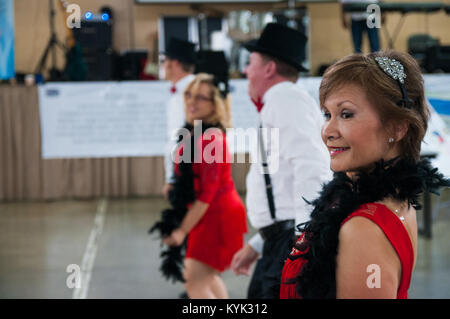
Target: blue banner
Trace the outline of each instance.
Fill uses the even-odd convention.
[[[450,116],[450,100],[439,99],[429,98],[428,100],[436,111],[438,113],[442,115]]]
[[[0,79],[9,79],[15,77],[14,48],[14,13],[13,0],[0,0]]]

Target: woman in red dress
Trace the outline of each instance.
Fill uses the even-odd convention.
[[[173,246],[178,246],[182,244],[187,236],[187,247],[184,264],[184,273],[185,287],[189,298],[227,298],[228,294],[224,283],[219,275],[230,266],[232,257],[243,245],[244,235],[247,231],[245,208],[241,199],[235,188],[231,173],[231,156],[227,146],[225,130],[229,126],[230,112],[227,102],[222,96],[214,83],[213,77],[207,74],[201,73],[188,86],[185,91],[186,117],[190,131],[188,140],[195,144],[192,149],[194,153],[192,167],[195,201],[189,204],[187,212],[178,228],[163,240],[166,245]],[[179,148],[177,164],[188,150],[187,144],[182,141]],[[179,176],[183,173],[180,169],[180,165],[176,164],[175,173]]]
[[[285,263],[281,280],[280,298],[406,298],[417,255],[417,236],[416,209],[421,209],[418,198],[425,191],[435,192],[442,186],[450,186],[450,181],[433,169],[428,160],[420,158],[420,147],[427,128],[429,113],[424,94],[423,79],[417,63],[409,55],[393,51],[381,52],[365,55],[357,54],[346,57],[332,65],[324,74],[320,88],[320,103],[325,119],[322,131],[322,139],[330,151],[331,168],[335,173],[332,181],[324,187],[318,199],[312,201],[313,209],[310,221],[300,227],[302,234]]]

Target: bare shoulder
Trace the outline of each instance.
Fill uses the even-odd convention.
[[[401,263],[394,249],[380,227],[370,219],[360,216],[355,216],[346,222],[341,228],[339,234],[339,243],[338,247],[336,276],[337,284],[337,294],[338,298],[395,298],[399,283],[401,271]],[[375,287],[375,289],[368,284],[369,273],[373,267],[380,270],[380,285]]]
[[[345,252],[349,251],[351,254],[356,253],[360,256],[363,256],[367,254],[373,255],[374,252],[384,252],[388,253],[393,249],[389,241],[380,227],[376,223],[369,219],[361,216],[355,216],[348,220],[341,228],[339,232],[339,252]]]
[[[385,236],[383,232],[379,226],[369,219],[361,216],[356,216],[351,218],[341,226],[339,233],[339,238],[340,242],[344,242],[348,240],[353,241],[357,237],[359,242],[361,239],[362,241],[367,240],[373,243],[373,239],[381,239]]]
[[[341,228],[339,232],[339,245],[340,249],[345,249],[356,250],[363,255],[368,254],[373,255],[374,252],[390,254],[396,255],[396,253],[390,242],[381,228],[374,222],[368,218],[360,216],[356,216],[349,219]]]

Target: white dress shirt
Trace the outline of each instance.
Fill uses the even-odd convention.
[[[174,183],[174,163],[172,155],[176,147],[177,142],[177,138],[176,134],[179,129],[185,125],[185,114],[184,95],[184,91],[190,82],[194,79],[194,75],[190,74],[182,78],[175,84],[176,92],[172,93],[167,105],[166,114],[167,112],[167,131],[168,141],[166,145],[165,158],[165,179],[166,183]]]
[[[277,221],[291,219],[295,219],[296,225],[309,220],[312,207],[305,202],[302,197],[310,201],[317,198],[323,184],[332,179],[332,173],[330,169],[330,156],[321,138],[321,126],[324,120],[319,107],[312,97],[303,89],[294,83],[286,81],[272,86],[265,94],[263,98],[264,106],[260,113],[260,119],[263,128],[279,128],[279,143],[268,142],[267,137],[264,141],[269,167],[274,160],[278,161],[278,169],[270,173]],[[261,172],[261,163],[253,160],[246,180],[247,188],[246,203],[250,222],[254,228],[259,229],[272,224],[273,220],[270,215],[264,178]],[[261,254],[263,243],[262,237],[258,233],[248,241],[252,247]],[[274,156],[269,156],[278,153],[278,159]]]

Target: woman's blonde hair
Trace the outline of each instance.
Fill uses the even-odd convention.
[[[198,89],[201,84],[208,84],[211,90],[211,97],[215,106],[213,114],[203,121],[206,123],[211,124],[220,124],[224,130],[231,127],[231,99],[229,94],[226,95],[228,96],[224,99],[218,89],[214,84],[214,78],[212,75],[205,73],[198,73],[195,77],[191,83],[186,87],[185,92],[190,91],[193,96]],[[186,98],[185,101],[185,106],[186,122],[193,124],[191,119],[189,118],[188,113],[186,107]]]

